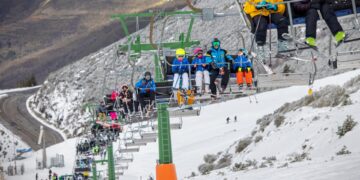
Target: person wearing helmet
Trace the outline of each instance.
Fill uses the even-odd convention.
[[[208,68],[209,65],[206,62],[206,58],[203,54],[203,50],[201,48],[197,48],[195,49],[194,50],[194,58],[192,64],[194,66],[192,67],[196,69],[195,83],[196,82],[197,93],[202,93],[202,87],[203,85],[202,82],[204,78],[205,86],[205,93],[209,93],[210,92],[209,90],[210,80]]]
[[[126,114],[134,112],[133,111],[133,98],[132,100],[133,94],[129,89],[127,85],[123,85],[121,89],[121,91],[119,95],[120,98]]]
[[[224,92],[227,86],[229,79],[228,61],[233,61],[233,58],[229,55],[228,55],[226,50],[220,48],[220,44],[221,44],[220,40],[216,38],[214,38],[212,42],[212,46],[210,50],[207,53],[208,59],[207,57],[207,62],[209,62],[211,66],[211,69],[210,74],[211,72],[210,81],[210,87],[212,95],[212,98],[216,98],[217,90],[215,83],[216,80],[219,74],[222,78],[221,83],[221,93]]]
[[[185,56],[186,53],[185,50],[180,48],[176,50],[176,56],[173,60],[172,65],[172,71],[174,75],[173,84],[173,90],[175,90],[175,91],[180,89],[184,90],[188,90],[189,88],[189,76],[188,74],[190,65],[188,60]],[[182,82],[181,88],[180,86],[180,82]]]
[[[151,105],[154,100],[155,102],[155,96],[156,86],[154,81],[151,76],[151,74],[148,70],[146,73],[145,71],[144,77],[138,81],[135,85],[135,87],[138,93],[138,100],[139,100],[142,111],[145,111],[145,107],[146,103],[145,102],[145,98],[150,98],[150,103]]]
[[[242,48],[240,49],[239,49],[237,58],[234,60],[233,69],[236,71],[237,83],[241,89],[242,89],[244,81],[243,80],[245,76],[247,87],[249,87],[249,89],[252,85],[252,64],[250,60],[246,57],[246,50]]]

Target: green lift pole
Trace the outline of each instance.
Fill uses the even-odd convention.
[[[113,149],[112,142],[107,148],[108,159],[107,163],[108,161],[108,179],[111,180],[115,180],[115,168],[113,154]]]

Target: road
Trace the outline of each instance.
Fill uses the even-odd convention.
[[[34,150],[40,150],[41,146],[37,144],[40,128],[41,123],[32,117],[27,110],[26,105],[26,100],[33,94],[38,90],[36,89],[34,90],[25,91],[19,92],[8,93],[7,92],[8,96],[0,99],[0,123],[12,132],[18,136]],[[45,126],[44,125],[45,134],[46,132],[45,141],[47,147],[64,141],[61,135],[57,132]]]

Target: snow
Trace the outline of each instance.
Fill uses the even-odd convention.
[[[51,170],[59,175],[71,174],[75,160],[75,153],[76,151],[75,146],[76,142],[76,138],[74,138],[52,146],[46,149],[47,157],[47,162],[49,166],[50,162],[50,158],[56,156],[56,154],[62,154],[64,155],[64,159],[65,167],[63,168],[51,168]],[[17,165],[24,164],[25,166],[25,174],[22,176],[7,176],[6,179],[9,180],[23,180],[34,179],[37,172],[39,176],[39,179],[47,179],[48,177],[48,173],[49,169],[39,170],[36,169],[36,160],[41,161],[42,159],[42,150],[40,150],[33,153],[26,159],[16,161]],[[6,167],[11,164],[15,164],[12,162],[10,163],[4,163],[4,167]]]
[[[256,120],[267,114],[271,113],[285,103],[294,101],[303,97],[306,93],[308,87],[304,86],[296,86],[294,87],[286,88],[264,93],[258,94],[259,104],[253,103],[249,105],[248,97],[234,100],[223,103],[203,107],[199,117],[189,118],[184,118],[183,121],[184,122],[183,129],[176,131],[172,131],[172,142],[174,161],[177,167],[178,178],[184,178],[190,175],[193,171],[197,173],[197,168],[203,161],[203,156],[207,154],[216,154],[224,150],[240,138],[249,136],[256,125]],[[139,154],[135,154],[134,162],[130,166],[129,170],[125,172],[125,179],[136,179],[141,175],[146,178],[150,173],[155,174],[155,162],[157,158],[157,144],[152,144],[145,149],[142,149]],[[342,85],[351,78],[360,74],[360,70],[357,70],[316,81],[313,88],[317,90],[329,84]],[[238,118],[238,123],[226,124],[225,121],[226,117],[232,118],[236,115]],[[266,152],[273,148],[273,142],[270,142],[267,147],[257,148],[260,152]],[[360,147],[353,142],[357,139],[353,136],[349,138],[350,144],[357,146],[354,152],[360,152]],[[360,103],[355,106],[349,106],[349,112],[356,113],[355,109],[359,109]],[[276,145],[277,148],[286,147],[289,139],[281,144]],[[293,137],[297,137],[297,133],[292,133]],[[320,110],[313,110],[316,115]],[[358,132],[359,128],[354,130],[354,133]],[[333,150],[328,153],[334,155]],[[334,128],[339,124],[333,124]],[[288,136],[285,132],[282,136]],[[288,133],[294,132],[290,130]],[[207,177],[202,178],[207,180]],[[325,146],[327,149],[329,146]],[[340,150],[338,147],[336,150]],[[326,149],[321,150],[326,151]]]
[[[263,93],[257,95],[259,103],[249,103],[249,97],[242,98],[203,107],[199,117],[183,118],[183,128],[179,130],[172,130],[172,144],[174,161],[179,179],[184,179],[194,172],[199,175],[198,166],[203,163],[203,156],[207,154],[216,154],[221,151],[221,155],[228,153],[232,154],[232,166],[217,170],[208,175],[195,177],[192,179],[260,179],[271,172],[272,176],[267,179],[286,179],[290,176],[295,179],[345,179],[359,179],[360,171],[355,170],[360,166],[360,146],[357,142],[360,126],[356,126],[341,139],[336,134],[337,127],[345,120],[346,115],[352,115],[358,123],[360,119],[358,112],[360,105],[360,90],[350,95],[353,104],[346,106],[317,108],[305,107],[285,114],[286,118],[285,124],[276,129],[272,122],[263,133],[259,132],[263,136],[263,140],[255,144],[251,144],[243,153],[234,154],[234,149],[239,139],[250,136],[252,130],[257,127],[256,121],[265,115],[273,112],[285,103],[295,101],[305,96],[308,86],[296,86]],[[140,148],[140,152],[134,154],[134,162],[129,164],[129,168],[120,179],[135,180],[155,175],[156,161],[158,157],[158,143],[150,143],[146,146]],[[66,167],[53,170],[60,174],[68,174],[72,172],[75,152],[76,139],[69,139],[64,142],[48,148],[49,157],[62,152],[66,159]],[[272,167],[236,172],[230,171],[234,164],[249,159],[255,159],[260,163],[263,156],[276,156],[277,159]],[[313,88],[317,91],[330,84],[341,86],[352,78],[360,75],[360,69],[316,81]],[[28,179],[34,176],[35,172],[46,175],[48,170],[35,171],[35,155],[18,163],[29,165],[28,173],[21,177],[9,177],[9,179]],[[301,153],[303,144],[307,145],[306,151],[310,160],[294,163],[290,163],[288,159],[292,153]],[[352,154],[340,156],[335,155],[345,144]],[[232,119],[236,114],[238,122],[225,123],[226,116]],[[288,161],[288,167],[277,168]],[[319,116],[319,120],[313,120],[314,115]],[[36,155],[40,155],[42,151],[37,151]],[[170,119],[175,122],[178,119]]]
[[[0,162],[5,160],[8,161],[14,158],[14,150],[18,148],[27,148],[29,147],[26,143],[22,141],[20,137],[17,136],[10,131],[6,128],[0,123]],[[22,91],[27,88],[20,88],[22,89],[18,89],[2,90],[0,92],[0,100],[8,96],[9,95],[5,93],[8,93]],[[5,155],[6,152],[6,157]]]

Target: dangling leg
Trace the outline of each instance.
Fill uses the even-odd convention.
[[[288,40],[284,39],[282,35],[284,34],[288,34],[288,27],[289,23],[287,18],[284,16],[280,14],[276,13],[272,14],[271,15],[271,21],[277,26],[278,42],[278,51],[286,51],[288,48]]]
[[[239,88],[242,88],[243,86],[243,74],[242,70],[238,70],[236,73],[237,83],[239,86]]]
[[[245,75],[246,82],[248,87],[251,87],[253,82],[252,77],[252,71],[250,70],[251,71],[246,70]]]
[[[319,17],[316,9],[312,8],[311,8],[307,11],[305,20],[306,22],[306,38],[305,40],[308,45],[316,47],[316,37],[317,21]]]
[[[182,85],[181,89],[185,90],[189,90],[189,78],[188,73],[183,73],[182,76]]]
[[[221,87],[224,93],[225,89],[226,90],[229,80],[230,76],[229,71],[227,67],[224,67],[224,75],[222,77],[221,83]]]
[[[217,93],[217,89],[215,83],[216,80],[219,73],[219,70],[217,69],[215,69],[211,71],[210,82],[210,87],[212,95],[213,96],[215,96],[216,98]]]
[[[177,102],[178,97],[177,99],[177,92],[179,88],[180,84],[180,75],[177,73],[174,74],[172,89],[173,89],[174,98]]]
[[[339,22],[333,9],[327,2],[325,2],[321,4],[321,6],[320,10],[323,17],[330,30],[335,38],[336,42],[338,43],[344,40],[345,36],[345,32],[344,32],[342,27]]]
[[[207,70],[206,69],[203,73],[204,77],[205,87],[205,93],[209,93],[211,91],[209,90],[210,80],[209,71]]]
[[[199,94],[203,93],[202,92],[202,84],[203,72],[199,71],[196,71],[196,75],[195,79],[196,85],[196,92]]]

